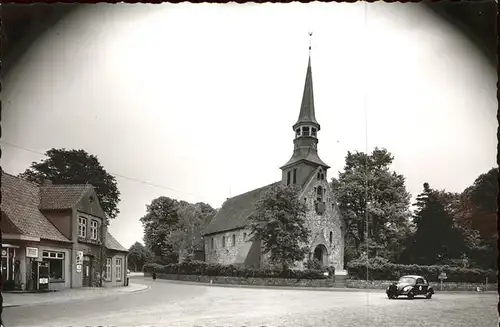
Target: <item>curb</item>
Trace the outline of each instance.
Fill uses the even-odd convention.
[[[385,293],[385,289],[358,288],[336,287],[318,287],[296,286],[291,286],[255,285],[233,284],[221,284],[201,282],[175,280],[163,279],[158,278],[157,280],[160,280],[164,282],[175,284],[181,284],[199,286],[231,288],[265,289],[282,290],[296,290],[312,291],[335,292],[354,292],[377,293]],[[496,291],[484,291],[480,292],[472,291],[463,291],[457,290],[455,291],[436,291],[440,294],[496,294]]]
[[[119,291],[115,293],[105,294],[100,294],[96,296],[86,297],[79,298],[79,297],[74,298],[70,298],[62,300],[44,301],[28,303],[18,304],[3,304],[2,308],[20,307],[24,307],[40,305],[49,305],[54,304],[65,303],[79,300],[82,301],[90,300],[94,300],[101,297],[105,297],[117,295],[125,295],[142,292],[149,290],[151,287],[146,284],[135,284],[143,286],[142,288],[132,291]]]
[[[130,294],[146,291],[150,289],[151,287],[150,285],[144,284],[135,284],[137,285],[141,285],[145,287],[132,291],[128,292],[122,292],[125,294]]]

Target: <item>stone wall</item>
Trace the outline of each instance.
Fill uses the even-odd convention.
[[[334,283],[334,279],[303,279],[281,278],[272,278],[236,277],[216,276],[194,275],[157,274],[157,278],[162,279],[206,283],[210,283],[211,280],[213,284],[236,285],[248,285],[271,286],[285,286],[308,287],[333,287]],[[151,273],[145,273],[145,277],[151,277]]]
[[[463,283],[443,282],[443,286],[442,291],[476,291],[477,287],[480,287],[483,291],[488,290],[490,291],[497,290],[497,284],[472,283]],[[386,289],[394,281],[380,280],[369,281],[363,280],[359,280],[348,279],[346,282],[346,287],[349,288],[372,289]],[[430,285],[437,291],[441,291],[441,287],[440,283],[435,283],[431,282]]]
[[[304,199],[309,210],[306,214],[307,227],[311,230],[310,247],[310,252],[311,258],[314,254],[314,250],[317,245],[322,244],[327,248],[328,256],[328,265],[333,265],[338,272],[344,269],[344,252],[343,254],[344,240],[343,233],[341,228],[342,224],[339,211],[336,204],[335,197],[326,179],[322,180],[317,180],[315,175],[312,181],[306,186],[301,196]],[[315,206],[315,202],[317,198],[317,187],[320,187],[326,191],[323,197],[325,204],[325,212],[321,215],[316,212]],[[330,244],[330,232],[332,232],[332,241]]]
[[[238,254],[245,243],[249,246],[251,244],[248,241],[249,230],[241,229],[240,230],[236,230],[215,234],[204,238],[205,246],[205,254],[206,262],[211,263],[218,263],[226,265],[234,264]],[[233,244],[233,234],[235,237],[235,244]],[[223,237],[225,237],[225,245],[223,245]],[[214,247],[212,249],[212,238]]]

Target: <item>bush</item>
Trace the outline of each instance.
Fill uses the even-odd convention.
[[[305,268],[308,269],[317,270],[321,270],[322,268],[321,262],[318,259],[314,258],[310,258],[312,259],[308,259],[305,264]]]
[[[347,264],[347,268],[350,278],[357,279],[366,279],[366,274],[368,269],[368,278],[371,280],[395,280],[404,275],[416,274],[424,276],[428,281],[435,282],[439,281],[438,277],[442,271],[447,275],[446,282],[479,283],[484,283],[487,276],[489,282],[497,282],[497,272],[492,270],[484,270],[473,268],[456,267],[447,265],[435,265],[431,266],[394,264],[382,258],[375,257],[368,260],[368,263],[366,258],[357,259],[352,261]]]
[[[323,275],[323,270],[305,269],[307,270],[287,270],[283,271],[278,268],[273,268],[253,269],[241,267],[237,267],[232,265],[225,265],[208,263],[200,261],[191,261],[187,262],[166,265],[148,264],[144,266],[144,271],[150,274],[153,270],[158,273],[168,274],[191,275],[223,276],[232,277],[236,277],[279,278],[312,279],[324,279],[328,277]]]

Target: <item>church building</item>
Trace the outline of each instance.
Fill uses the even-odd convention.
[[[311,232],[308,257],[302,262],[297,263],[297,268],[302,269],[308,258],[316,258],[325,266],[335,266],[335,275],[345,275],[344,264],[344,235],[345,227],[332,190],[328,182],[328,172],[329,166],[319,157],[318,148],[320,126],[315,115],[311,61],[310,53],[298,121],[293,126],[294,135],[294,148],[292,156],[281,168],[281,180],[277,182],[228,199],[208,226],[204,232],[205,252],[205,260],[209,263],[217,263],[258,268],[266,263],[268,255],[263,255],[260,241],[253,242],[249,240],[250,231],[248,217],[254,212],[256,203],[268,189],[279,183],[298,186],[300,190],[300,198],[307,204],[306,224]]]

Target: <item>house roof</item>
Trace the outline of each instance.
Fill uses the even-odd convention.
[[[207,235],[224,231],[246,227],[249,224],[248,217],[254,213],[256,203],[264,194],[267,190],[282,182],[277,182],[228,199],[222,206],[217,215],[212,220],[205,230],[204,235]]]
[[[59,184],[55,185],[49,184],[51,185],[44,185],[40,186],[40,209],[54,210],[61,209],[69,209],[79,202],[85,194],[89,191],[93,189],[93,186],[89,184]]]
[[[40,192],[38,186],[35,184],[1,171],[1,189],[2,197],[1,210],[11,223],[21,234],[42,239],[65,242],[71,242],[39,211],[40,203]]]
[[[121,245],[108,231],[107,233],[106,240],[105,244],[107,249],[124,252],[128,252],[128,250]]]

